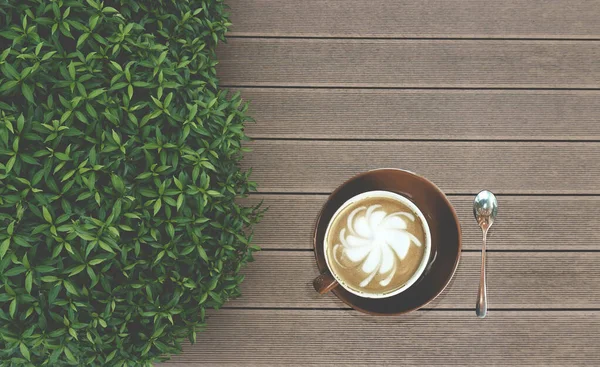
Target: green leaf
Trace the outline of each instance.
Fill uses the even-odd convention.
[[[31,271],[30,270],[27,274],[25,281],[25,288],[27,292],[27,293],[31,293],[33,280]]]
[[[33,89],[28,84],[24,83],[21,85],[23,95],[30,103],[35,104],[34,99],[33,93]]]
[[[10,54],[11,49],[12,48],[8,47],[1,53],[0,54],[0,61],[5,61],[9,54]]]
[[[150,96],[152,100],[155,104],[155,105],[161,109],[163,108],[163,105],[161,101],[153,96]]]
[[[153,206],[154,212],[155,217],[157,213],[158,213],[162,206],[162,202],[161,199],[157,199],[155,203],[154,204],[154,208]]]
[[[216,171],[216,169],[210,162],[206,161],[203,161],[199,163],[201,164],[201,165],[205,167],[214,171]]]
[[[102,241],[98,241],[99,246],[106,251],[111,253],[115,253],[115,252],[109,245]]]
[[[112,137],[115,142],[120,145],[121,144],[121,140],[118,134],[113,130],[112,131]]]
[[[54,153],[54,155],[55,157],[62,161],[69,161],[70,159],[70,158],[67,154],[59,152]]]
[[[60,122],[61,124],[65,122],[71,116],[72,112],[71,110],[66,110],[61,117]]]
[[[172,92],[168,94],[164,101],[164,108],[167,108],[170,104],[173,97],[173,93]]]
[[[72,362],[77,362],[77,360],[72,353],[69,348],[65,346],[64,349],[64,353],[68,360]]]
[[[118,90],[127,87],[129,84],[125,82],[118,82],[120,83],[116,83],[109,89],[112,90]]]
[[[85,115],[80,111],[76,111],[75,114],[78,119],[82,122],[88,125],[89,121]]]
[[[24,124],[25,120],[23,114],[20,114],[20,115],[17,120],[17,130],[18,132],[22,132],[24,127]]]
[[[48,294],[48,302],[52,304],[56,300],[57,296],[60,291],[62,287],[58,284],[53,287]]]
[[[160,251],[154,261],[154,264],[158,263],[164,256],[166,252],[165,250],[161,251]]]
[[[197,113],[197,109],[198,107],[196,103],[189,108],[189,113],[188,118],[189,120],[193,120],[195,117]]]
[[[111,181],[114,188],[120,193],[124,193],[125,191],[125,187],[123,182],[121,178],[115,175],[112,175],[111,177]]]
[[[7,61],[0,66],[0,69],[7,78],[15,80],[20,80],[20,75],[18,71],[10,64]]]
[[[42,57],[42,61],[45,61],[49,59],[55,54],[58,52],[56,51],[49,51],[51,52],[48,52]]]
[[[77,290],[74,285],[70,282],[66,280],[64,280],[63,283],[64,286],[69,293],[76,295],[78,294]]]
[[[14,233],[15,220],[11,221],[7,227],[7,232],[9,236],[12,236]]]
[[[158,59],[158,64],[161,64],[165,59],[167,55],[168,51],[163,51],[165,52],[162,52]]]
[[[152,84],[147,82],[137,81],[136,81],[132,83],[134,87],[138,87],[145,88],[151,87]]]
[[[91,16],[88,24],[90,29],[92,29],[93,30],[96,26],[99,19],[99,15],[95,14]],[[97,9],[98,9],[98,6],[92,6]],[[92,1],[86,0],[89,3]]]
[[[17,300],[16,298],[12,300],[9,306],[9,313],[11,317],[12,318],[14,319],[16,313],[17,305]]]
[[[55,271],[56,269],[55,267],[44,265],[40,265],[35,268],[36,271],[41,274]]]
[[[68,172],[61,178],[61,182],[63,182],[67,180],[73,176],[76,172],[76,170],[72,170]]]
[[[30,352],[28,348],[23,342],[19,343],[19,349],[22,355],[26,360],[30,361],[31,359]]]
[[[2,243],[0,246],[0,259],[3,259],[7,252],[9,248],[10,244],[10,238],[6,238]]]
[[[69,273],[69,277],[71,277],[83,271],[86,267],[86,265],[78,265]]]
[[[53,219],[50,213],[46,207],[42,207],[43,215],[44,219],[49,223],[51,224],[53,223]]]
[[[199,255],[203,260],[207,262],[209,261],[208,258],[207,254],[204,249],[201,245],[197,245],[197,250],[199,254]]]
[[[9,277],[21,274],[27,271],[28,270],[24,267],[18,266],[13,268],[12,268],[4,273],[4,275]]]
[[[8,161],[6,165],[5,172],[8,173],[12,170],[16,161],[16,155],[13,155]]]
[[[92,265],[97,265],[105,261],[107,259],[93,259],[89,261],[89,264]]]
[[[24,266],[26,269],[30,269],[31,267],[28,259],[28,255],[26,252],[22,259],[22,262]]]
[[[97,89],[88,94],[88,99],[93,99],[104,93],[105,93],[106,90],[103,88],[99,89]]]
[[[117,238],[120,237],[120,234],[117,228],[113,227],[108,227],[109,232],[115,237]]]
[[[68,68],[69,74],[72,80],[75,80],[76,78],[75,66],[73,62],[71,62],[68,66]]]
[[[153,339],[159,338],[163,333],[166,327],[166,324],[155,329],[151,337]]]
[[[91,241],[96,240],[96,237],[93,235],[89,233],[84,231],[79,230],[76,232],[79,237],[84,240]]]
[[[117,350],[113,350],[112,352],[108,354],[106,358],[106,362],[109,362],[116,356]]]
[[[80,48],[82,44],[86,41],[90,34],[88,33],[84,33],[80,35],[77,41],[76,48]]]
[[[11,81],[6,81],[1,84],[0,85],[0,93],[11,89],[18,85],[19,82],[17,81],[9,80]]]

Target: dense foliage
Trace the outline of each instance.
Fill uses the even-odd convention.
[[[246,208],[233,201],[256,188],[240,165],[246,107],[238,96],[229,96],[217,86],[215,48],[229,25],[222,0],[0,0],[0,366],[24,365],[39,366],[146,366],[163,355],[180,351],[180,342],[189,337],[192,341],[205,322],[205,309],[220,307],[224,301],[239,294],[240,267],[252,258],[251,229],[260,215],[257,208]]]

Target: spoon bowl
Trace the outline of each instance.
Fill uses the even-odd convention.
[[[497,200],[494,194],[489,191],[485,190],[482,191],[475,197],[473,205],[473,210],[474,216],[480,226],[483,230],[483,225],[487,230],[492,225],[497,215],[498,205]]]

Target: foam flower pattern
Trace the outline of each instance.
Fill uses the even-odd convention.
[[[341,230],[339,238],[340,243],[334,247],[334,254],[339,253],[339,246],[343,247],[341,257],[349,259],[355,266],[360,266],[366,277],[361,281],[360,286],[365,288],[373,279],[377,273],[388,276],[378,282],[383,286],[387,286],[391,281],[398,270],[401,262],[406,256],[412,243],[421,248],[422,242],[407,230],[407,220],[414,222],[415,218],[414,214],[407,212],[396,212],[388,214],[378,205],[359,207],[353,210],[348,217],[346,227]],[[340,260],[335,255],[335,261],[342,266]]]

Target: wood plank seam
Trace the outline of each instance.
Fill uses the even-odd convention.
[[[232,32],[227,35],[227,39],[303,39],[308,40],[312,39],[325,40],[372,40],[376,41],[387,40],[421,40],[444,41],[531,41],[547,41],[552,42],[557,41],[572,42],[570,41],[599,42],[600,38],[595,37],[585,38],[564,37],[560,38],[547,38],[525,37],[521,38],[513,37],[440,37],[429,37],[425,36],[417,37],[384,37],[362,36],[298,36],[288,35],[284,36],[254,35],[246,35],[242,33]]]

